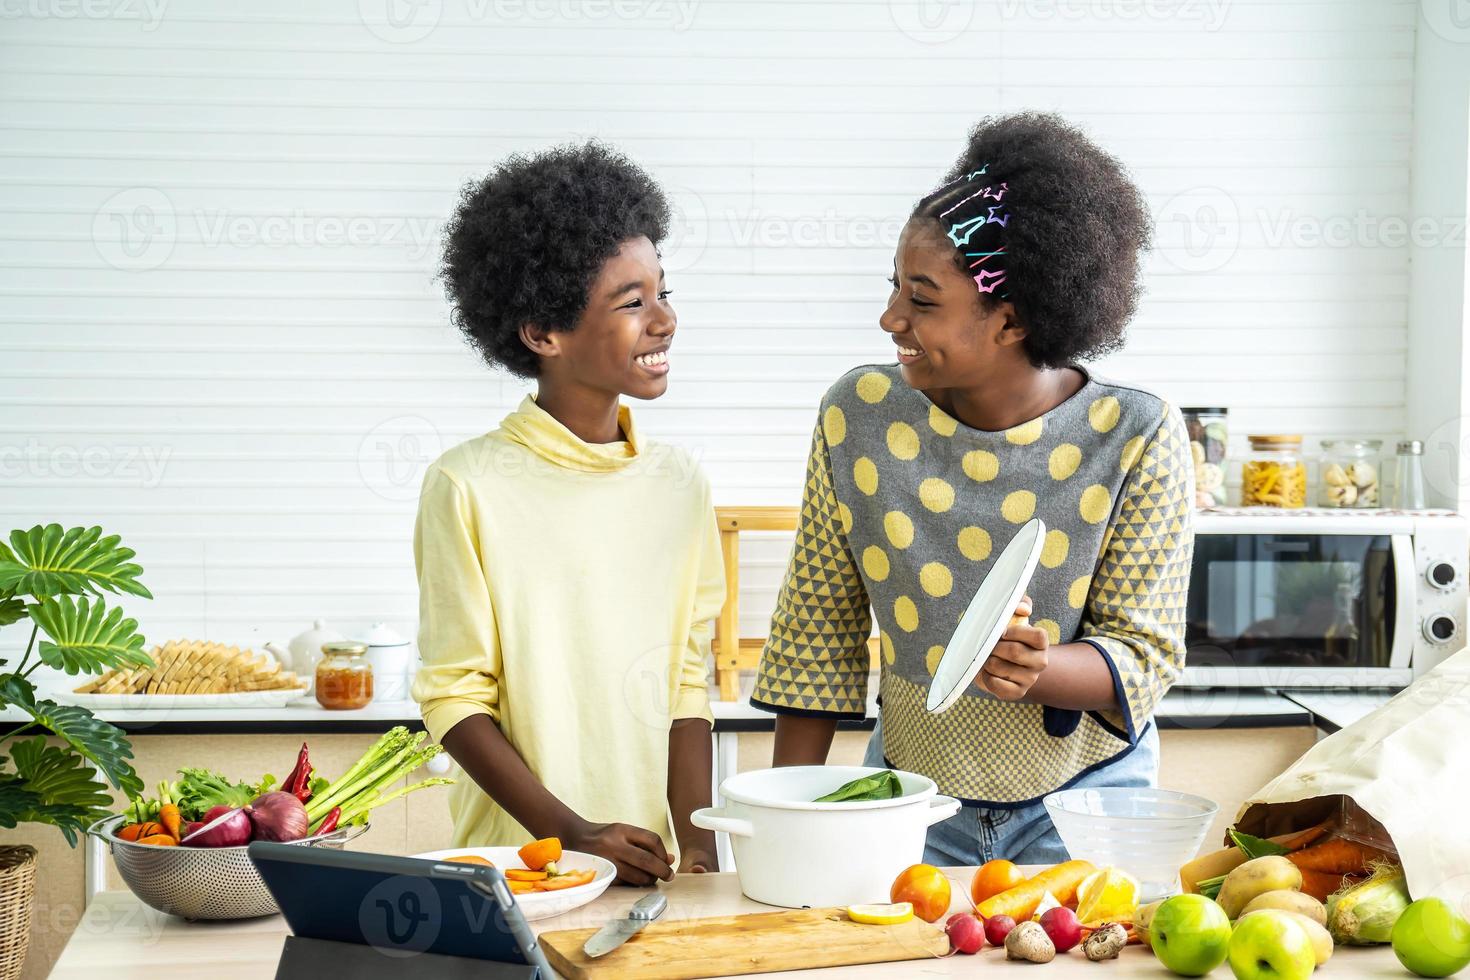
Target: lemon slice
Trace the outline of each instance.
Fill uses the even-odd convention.
[[[912,903],[903,902],[894,904],[866,904],[850,906],[847,911],[850,919],[859,923],[879,925],[894,925],[910,920],[914,916]]]
[[[1139,881],[1117,868],[1109,867],[1095,872],[1082,881],[1077,890],[1077,915],[1082,925],[1095,925],[1108,921],[1131,921],[1136,912],[1140,891]]]

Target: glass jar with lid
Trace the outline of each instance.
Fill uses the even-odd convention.
[[[1242,466],[1241,505],[1301,508],[1307,504],[1307,468],[1301,452],[1302,435],[1273,434],[1275,435],[1249,435],[1250,451]]]
[[[350,710],[364,707],[373,700],[373,668],[366,658],[367,644],[355,641],[333,641],[322,644],[323,659],[317,665],[315,676],[315,697],[323,708],[334,710]]]
[[[1187,431],[1194,467],[1196,495],[1196,506],[1201,508],[1225,505],[1225,458],[1228,446],[1227,409],[1223,407],[1182,407],[1180,411]]]
[[[1380,481],[1382,440],[1341,438],[1321,440],[1322,450],[1318,504],[1324,507],[1381,507]]]

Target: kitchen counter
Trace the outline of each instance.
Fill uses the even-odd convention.
[[[108,891],[95,897],[53,970],[51,980],[93,980],[101,975],[113,980],[194,980],[200,976],[217,980],[254,980],[272,975],[288,928],[280,915],[234,923],[188,923],[145,907],[126,891]],[[1002,950],[988,947],[975,957],[957,956],[939,959],[766,974],[761,976],[802,980],[968,976],[995,969],[1016,970],[1017,974],[1059,980],[1075,977],[1096,980],[1101,969],[1113,976],[1169,977],[1148,951],[1130,945],[1116,962],[1098,966],[1074,950],[1043,966],[1006,962]],[[664,887],[670,903],[664,917],[673,919],[773,911],[742,896],[734,873],[683,876]],[[1339,947],[1332,960],[1319,971],[1322,976],[1403,978],[1407,975],[1387,946],[1356,948]],[[614,886],[594,903],[560,917],[533,923],[538,932],[599,926],[609,918],[622,915],[643,891]],[[946,869],[957,886],[969,882],[973,869]],[[968,901],[956,886],[952,912],[967,908]],[[1212,975],[1228,978],[1228,966],[1222,965]],[[412,975],[411,961],[404,961],[405,975]]]

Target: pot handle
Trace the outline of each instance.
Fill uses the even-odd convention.
[[[750,838],[754,835],[752,821],[725,816],[724,808],[700,808],[690,814],[691,823],[697,828],[719,832],[725,832],[733,836]]]
[[[933,825],[952,816],[959,811],[961,805],[958,799],[943,795],[936,795],[930,799],[926,825]]]

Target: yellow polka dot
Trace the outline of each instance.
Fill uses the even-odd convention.
[[[988,557],[992,549],[992,543],[988,532],[980,527],[971,526],[960,530],[958,537],[958,546],[962,555],[968,559],[975,561],[983,560]]]
[[[1099,484],[1093,484],[1085,489],[1082,494],[1079,505],[1079,511],[1082,518],[1089,523],[1095,524],[1105,519],[1111,508],[1111,499],[1107,489]]]
[[[894,665],[896,658],[896,651],[891,637],[885,632],[880,631],[880,646],[884,663],[889,666]]]
[[[1131,469],[1140,457],[1143,448],[1144,440],[1142,436],[1134,436],[1124,446],[1120,456],[1120,470],[1125,472]]]
[[[929,562],[920,569],[920,584],[924,591],[931,596],[938,598],[942,598],[951,592],[953,585],[952,574],[946,566],[938,562]]]
[[[1077,469],[1082,459],[1081,450],[1075,445],[1068,443],[1062,443],[1052,450],[1049,459],[1049,473],[1054,480],[1064,480],[1071,476]]]
[[[1085,603],[1089,589],[1091,579],[1090,575],[1082,575],[1073,581],[1068,590],[1068,603],[1073,608],[1081,608]]]
[[[1060,643],[1060,627],[1058,623],[1049,619],[1035,620],[1032,625],[1044,629],[1047,634],[1051,644],[1056,644]]]
[[[935,405],[931,405],[928,418],[930,428],[936,433],[942,436],[948,437],[953,435],[957,428],[957,421],[950,417]]]
[[[891,382],[887,376],[877,372],[867,372],[859,378],[856,385],[856,392],[863,401],[871,404],[875,404],[883,400],[890,388]]]
[[[925,661],[928,672],[932,677],[936,672],[940,661],[944,653],[944,647],[936,645],[930,647],[926,652]]]
[[[866,495],[870,496],[877,492],[878,484],[878,472],[874,463],[868,457],[860,457],[854,462],[853,473],[854,481],[859,490]]]
[[[894,618],[898,626],[906,632],[913,632],[918,628],[919,622],[918,611],[913,601],[908,596],[901,596],[894,602]]]
[[[1029,445],[1041,437],[1045,421],[1041,418],[1037,418],[1009,429],[1005,431],[1005,437],[1009,443],[1019,445]]]
[[[999,466],[998,459],[993,453],[983,450],[973,450],[965,454],[962,458],[962,471],[971,479],[977,482],[987,482],[994,479],[998,474]]]
[[[1030,519],[1035,510],[1036,500],[1035,494],[1026,490],[1017,490],[1007,495],[1004,499],[1001,506],[1001,514],[1007,520],[1013,523],[1023,523]]]
[[[1054,568],[1062,564],[1066,559],[1069,549],[1069,537],[1064,531],[1053,529],[1046,533],[1040,558],[1040,562],[1044,567]]]
[[[933,512],[942,513],[950,509],[954,501],[954,491],[951,485],[942,479],[935,477],[931,477],[922,481],[919,488],[919,494],[921,502],[926,508]]]
[[[853,527],[853,516],[849,507],[845,504],[839,502],[838,507],[838,514],[842,530],[844,534],[850,534]]]
[[[890,452],[897,458],[901,460],[912,460],[919,454],[919,439],[915,429],[903,422],[893,422],[887,430],[887,444]]]
[[[884,527],[887,538],[893,546],[899,549],[905,549],[911,545],[914,537],[914,529],[913,524],[909,517],[900,511],[889,511],[884,518]]]
[[[863,552],[862,560],[865,573],[872,579],[876,581],[883,581],[888,577],[890,570],[889,560],[885,552],[876,545],[870,545]]]
[[[823,418],[823,432],[828,446],[838,446],[845,440],[846,428],[845,416],[838,406],[828,406]]]
[[[1093,401],[1088,409],[1088,414],[1091,425],[1098,432],[1107,432],[1114,428],[1120,417],[1120,405],[1118,399],[1112,396],[1104,396]]]

